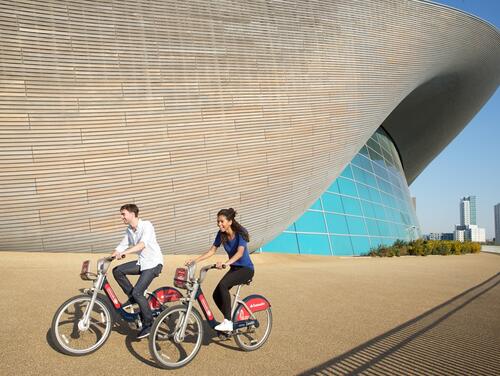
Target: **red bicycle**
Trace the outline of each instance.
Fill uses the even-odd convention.
[[[208,270],[215,268],[215,264],[203,267],[200,271],[199,278],[195,279],[195,265],[191,264],[187,269],[178,267],[174,280],[174,286],[187,290],[187,295],[179,300],[182,304],[170,307],[160,313],[153,324],[149,340],[149,347],[151,354],[160,367],[168,369],[179,368],[189,363],[196,355],[200,349],[204,333],[202,318],[199,312],[194,306],[194,302],[198,301],[205,318],[212,329],[219,324],[216,320],[201,289],[201,285]],[[271,306],[268,300],[260,295],[250,295],[241,300],[239,295],[242,285],[239,284],[232,307],[231,314],[234,328],[232,332],[218,332],[220,338],[234,337],[237,344],[243,351],[253,351],[264,345],[270,334],[272,326],[272,317]]]
[[[109,336],[115,319],[113,311],[127,323],[134,324],[140,330],[142,324],[137,304],[129,304],[124,307],[117,297],[106,278],[107,271],[114,257],[107,257],[97,260],[97,274],[90,272],[90,260],[83,261],[80,277],[84,280],[93,282],[93,288],[83,290],[84,294],[73,297],[64,302],[57,310],[52,321],[50,332],[51,337],[56,348],[64,354],[76,356],[87,355],[97,350],[105,343]],[[183,296],[178,290],[172,287],[165,286],[159,288],[152,292],[146,291],[147,299],[154,317],[158,316],[166,307],[167,302],[177,301]],[[105,295],[99,293],[104,289]]]

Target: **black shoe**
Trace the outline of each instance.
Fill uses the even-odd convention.
[[[151,329],[151,325],[149,325],[142,328],[142,329],[137,336],[137,339],[141,339],[149,336]]]

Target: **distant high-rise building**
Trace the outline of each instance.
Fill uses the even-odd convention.
[[[460,204],[460,223],[462,226],[473,225],[477,225],[476,214],[476,196],[470,196],[468,197],[462,197]]]
[[[468,197],[463,197],[460,202],[460,225],[455,225],[454,238],[455,240],[462,241],[485,242],[486,240],[485,229],[478,227],[477,223],[476,202],[476,196],[470,196]]]
[[[500,245],[500,203],[494,206],[494,213],[495,231],[495,244]]]

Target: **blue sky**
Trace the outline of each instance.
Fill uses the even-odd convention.
[[[465,128],[426,168],[410,187],[411,194],[417,198],[417,213],[423,233],[436,232],[452,232],[454,224],[459,223],[459,201],[462,196],[477,195],[478,225],[485,228],[487,239],[494,238],[494,232],[493,206],[500,202],[500,92],[497,88],[496,92],[488,101],[481,110]],[[500,0],[438,0],[434,2],[448,5],[475,15],[489,22],[500,29]]]

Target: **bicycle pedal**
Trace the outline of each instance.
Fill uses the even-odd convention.
[[[231,335],[222,333],[218,333],[218,336],[219,340],[224,341],[226,341],[230,339],[231,337]]]

